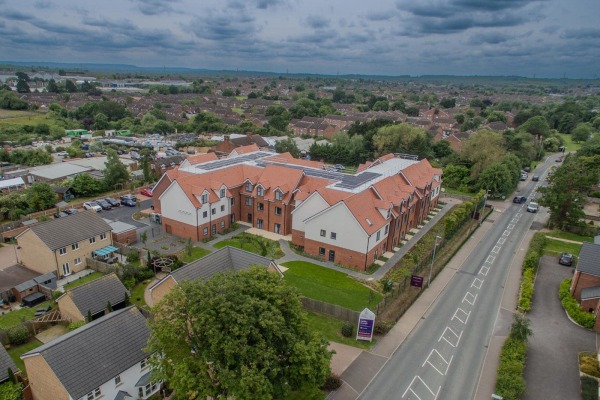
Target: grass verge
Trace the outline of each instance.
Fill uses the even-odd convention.
[[[20,324],[24,321],[32,319],[35,317],[35,313],[37,309],[49,306],[55,302],[52,300],[48,300],[32,308],[27,307],[12,311],[8,312],[0,317],[0,329],[6,330],[12,327]]]
[[[307,312],[307,319],[310,330],[320,335],[326,340],[330,342],[335,342],[363,349],[368,349],[376,342],[375,338],[372,342],[364,341],[358,341],[353,337],[348,338],[343,336],[341,333],[342,326],[345,322],[343,321],[323,315],[311,312]]]
[[[101,273],[96,271],[90,274],[69,283],[64,286],[65,291],[67,289],[76,287],[97,279],[105,275]]]
[[[329,303],[339,305],[343,307],[357,311],[361,311],[366,307],[374,309],[381,300],[381,295],[345,274],[337,271],[322,267],[318,265],[302,261],[291,261],[281,264],[289,269],[284,272],[285,280],[287,284],[297,288],[303,296]]]

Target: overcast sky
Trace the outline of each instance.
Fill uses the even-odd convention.
[[[594,78],[600,76],[600,0],[170,0],[59,0],[0,0],[0,60],[93,63],[123,63],[141,66],[161,66],[301,73],[413,75],[510,75],[548,77]]]

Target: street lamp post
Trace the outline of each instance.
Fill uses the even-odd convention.
[[[487,188],[484,197],[484,201],[482,211],[479,217],[478,225],[480,226],[481,225],[482,217],[483,213],[485,212],[485,208],[487,200],[488,195],[490,190],[488,189]]]
[[[431,283],[432,271],[435,259],[436,251],[438,244],[438,239],[442,239],[443,238],[437,235],[436,235],[434,248],[431,261],[429,274],[428,281],[428,289]]]

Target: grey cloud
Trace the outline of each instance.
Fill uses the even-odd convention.
[[[287,40],[288,42],[299,43],[322,43],[333,38],[337,37],[337,32],[333,30],[319,30],[321,31],[290,37],[288,37]]]
[[[318,16],[311,15],[306,18],[306,23],[311,27],[315,29],[321,29],[329,26],[330,25],[330,21],[325,18]]]
[[[34,6],[39,9],[46,9],[50,8],[51,4],[51,2],[47,0],[39,0],[34,2]]]
[[[265,9],[285,3],[285,1],[283,0],[256,0],[256,7],[260,9]]]
[[[480,33],[472,35],[469,40],[470,44],[478,45],[483,44],[498,44],[503,43],[509,40],[511,38],[506,34],[498,32],[490,32],[488,33]]]
[[[565,39],[600,39],[600,28],[593,28],[585,29],[581,29],[565,30],[560,36]]]
[[[172,7],[172,3],[176,3],[180,0],[129,0],[145,15],[153,15],[168,14],[174,11],[174,8]]]
[[[196,37],[201,39],[216,40],[234,40],[239,39],[245,41],[251,36],[257,33],[257,29],[254,17],[244,13],[235,14],[233,13],[226,14],[212,11],[203,16],[194,18],[191,22],[188,27]]]
[[[366,16],[367,20],[374,21],[386,21],[392,18],[393,18],[393,12],[389,12],[383,11],[376,12],[372,11],[373,12],[369,12]]]
[[[7,19],[21,21],[27,21],[32,19],[34,18],[30,15],[16,10],[4,10],[0,16],[1,17]]]

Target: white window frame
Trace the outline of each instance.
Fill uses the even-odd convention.
[[[78,243],[75,243],[71,245],[72,250],[78,250],[79,248],[79,247]]]
[[[74,259],[74,265],[78,265],[81,264],[81,259],[82,258],[78,257]]]
[[[89,243],[92,244],[96,243],[96,237],[93,237],[89,239]]]
[[[201,203],[203,204],[207,204],[208,202],[208,193],[207,195],[206,193],[201,195]]]
[[[249,182],[247,182],[245,186],[246,193],[247,192],[252,192],[253,188],[253,184]]]
[[[61,247],[63,248],[59,248],[59,255],[64,255],[68,252],[67,251],[66,247]]]
[[[281,207],[277,207],[276,205],[275,210],[275,215],[281,215],[282,213],[282,209]]]
[[[283,197],[283,193],[280,190],[276,190],[275,193],[275,199],[281,201]]]
[[[320,236],[322,237],[326,237],[326,230],[322,229],[320,231]]]
[[[117,387],[123,384],[122,380],[120,375],[119,375],[114,378],[114,381],[116,387]]]
[[[101,235],[100,233],[100,240],[105,240],[107,236],[106,233],[102,233]]]
[[[257,203],[257,210],[260,211],[264,211],[264,203]]]
[[[376,241],[379,241],[381,236],[381,231],[377,231],[376,236]]]
[[[252,198],[250,197],[246,197],[246,201],[245,202],[246,206],[252,206]]]
[[[258,186],[257,189],[257,195],[260,196],[264,196],[264,188],[263,190],[262,186]]]
[[[226,194],[226,190],[225,189],[221,189],[220,192],[220,198],[224,198]]]
[[[102,395],[100,388],[101,387],[98,387],[87,394],[87,400],[94,400],[100,398]]]
[[[206,228],[203,228],[203,235],[206,236],[208,235],[208,227],[204,227]]]

